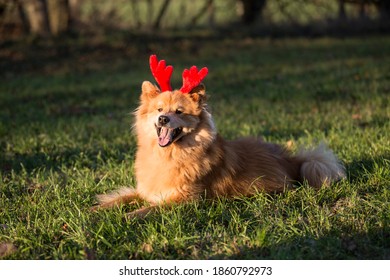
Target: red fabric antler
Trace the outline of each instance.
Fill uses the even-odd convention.
[[[162,92],[167,91],[172,91],[172,88],[170,84],[170,79],[173,71],[173,67],[171,65],[167,66],[166,67],[165,60],[160,60],[159,62],[156,55],[151,55],[149,60],[150,64],[150,68],[153,75],[155,79],[159,85]]]
[[[194,88],[199,85],[208,73],[208,69],[206,67],[202,68],[198,73],[198,71],[196,66],[192,66],[189,70],[187,69],[184,70],[182,75],[183,81],[183,85],[180,90],[183,93],[188,93]]]

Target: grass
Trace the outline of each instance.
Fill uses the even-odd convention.
[[[77,40],[61,44],[37,44],[28,48],[21,44],[1,47],[0,109],[0,257],[7,259],[390,259],[390,121],[390,37],[340,39],[282,39],[274,40],[250,38],[242,39],[184,39],[146,40],[133,43],[113,39],[107,42],[89,40],[89,46]],[[94,195],[126,185],[135,185],[133,166],[136,143],[131,131],[132,111],[136,107],[142,81],[152,79],[147,63],[150,52],[159,54],[175,66],[173,84],[179,88],[183,68],[194,64],[209,67],[210,73],[205,81],[210,97],[210,103],[220,134],[229,139],[251,135],[282,144],[290,143],[294,150],[301,145],[313,145],[324,139],[347,167],[347,179],[317,192],[306,186],[298,186],[295,190],[279,195],[259,194],[251,198],[239,198],[232,200],[200,201],[178,206],[144,218],[124,221],[124,215],[137,206],[127,206],[91,214],[89,207],[95,203]]]

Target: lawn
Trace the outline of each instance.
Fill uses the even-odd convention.
[[[72,39],[60,43],[50,42],[16,43],[0,47],[0,258],[7,259],[390,259],[390,37],[296,39],[224,38],[199,37],[195,38],[129,38],[111,36],[110,38]],[[133,119],[132,111],[136,108],[142,81],[152,80],[147,59],[154,52],[174,66],[173,86],[180,88],[182,70],[192,65],[208,66],[209,74],[205,80],[216,124],[221,135],[228,139],[245,136],[261,136],[266,140],[290,146],[294,150],[303,145],[314,145],[324,140],[346,166],[347,178],[317,192],[305,185],[280,195],[258,194],[254,197],[211,201],[204,200],[166,209],[142,219],[124,220],[125,214],[138,206],[129,206],[93,213],[88,210],[95,202],[95,195],[124,186],[136,185],[133,169],[136,141],[131,131]]]

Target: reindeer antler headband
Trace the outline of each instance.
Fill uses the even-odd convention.
[[[170,79],[173,72],[173,67],[170,65],[166,66],[165,60],[158,60],[156,55],[151,55],[149,60],[150,66],[151,71],[156,81],[159,85],[162,92],[167,91],[172,91],[172,88],[170,84]],[[190,93],[192,89],[199,85],[208,73],[208,69],[204,66],[199,72],[196,66],[193,66],[189,69],[185,69],[182,74],[183,84],[180,90],[183,93]]]

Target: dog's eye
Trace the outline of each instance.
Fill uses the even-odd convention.
[[[182,114],[182,111],[180,109],[176,109],[175,113],[178,114]]]
[[[157,112],[162,112],[163,109],[161,108],[156,109],[159,111]]]

